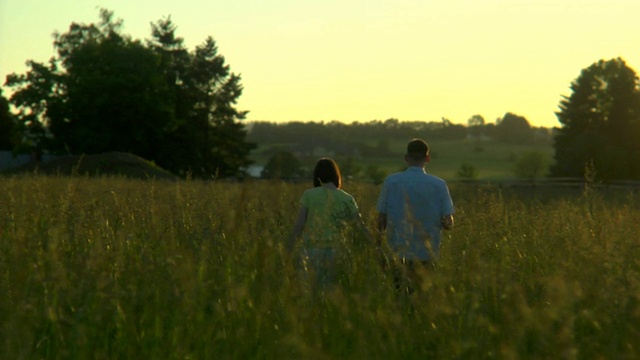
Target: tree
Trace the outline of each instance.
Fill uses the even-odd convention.
[[[640,169],[637,165],[640,161],[640,148],[637,144],[640,140],[640,90],[638,76],[620,57],[606,61],[601,60],[582,70],[579,77],[571,84],[572,93],[569,97],[563,96],[559,106],[560,110],[556,114],[562,127],[557,130],[554,140],[555,162],[551,169],[552,176],[564,176],[583,177],[586,167],[590,166],[600,180],[621,179],[640,179]]]
[[[483,116],[476,114],[469,118],[467,122],[468,123],[468,127],[481,127],[485,125],[485,120]]]
[[[467,134],[467,129],[464,125],[460,124],[455,124],[450,120],[442,116],[441,121],[441,128],[434,132],[434,136],[439,135],[440,138],[444,140],[460,140],[465,138]]]
[[[268,161],[261,173],[261,177],[267,179],[277,179],[290,180],[300,178],[303,174],[301,163],[290,151],[282,150],[274,154]]]
[[[345,156],[347,157],[342,157],[337,160],[340,165],[341,163],[340,169],[342,176],[346,178],[356,177],[363,169],[361,165],[357,163],[355,159],[351,156]]]
[[[159,163],[164,161],[157,156],[157,150],[163,145],[163,134],[171,125],[174,115],[170,106],[170,89],[164,78],[158,55],[138,42],[119,34],[120,23],[112,23],[109,14],[103,13],[102,23],[98,26],[71,26],[69,32],[56,37],[55,42],[61,62],[66,71],[61,77],[65,92],[59,97],[63,104],[60,114],[51,114],[49,128],[55,139],[52,150],[59,152],[67,150],[73,153],[97,153],[109,151],[131,152],[146,159],[152,159]]]
[[[525,143],[531,143],[533,139],[533,132],[529,123],[526,118],[509,112],[508,112],[500,119],[498,119],[497,123],[493,130],[496,140],[507,143],[516,143],[520,144]]]
[[[485,120],[483,116],[479,115],[474,115],[468,119],[467,124],[468,136],[480,140],[485,135],[484,130]],[[479,144],[477,147],[480,148]]]
[[[8,100],[2,95],[2,92],[0,88],[0,151],[12,150],[16,144],[14,142],[14,136],[13,136],[15,129],[14,120],[12,114],[10,113]]]
[[[152,39],[144,43],[121,33],[122,20],[113,20],[112,12],[101,10],[101,21],[97,24],[72,24],[65,34],[55,34],[54,46],[57,51],[57,58],[52,58],[48,65],[30,62],[30,71],[25,75],[9,75],[7,85],[16,89],[10,100],[18,110],[18,118],[27,128],[36,145],[57,153],[96,153],[110,151],[130,152],[155,162],[160,166],[178,174],[190,174],[203,177],[240,175],[251,162],[247,157],[255,145],[246,141],[246,131],[240,122],[247,113],[234,107],[242,91],[239,76],[231,72],[223,57],[219,54],[214,40],[210,36],[191,53],[184,47],[181,39],[175,35],[176,28],[169,18],[152,24]]]

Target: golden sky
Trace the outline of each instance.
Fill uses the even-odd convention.
[[[108,8],[124,21],[124,32],[140,39],[150,37],[150,23],[170,15],[189,50],[212,35],[234,73],[241,74],[244,91],[238,103],[239,110],[249,110],[248,120],[283,121],[365,121],[387,119],[437,121],[444,117],[456,123],[465,123],[477,113],[491,123],[508,111],[526,117],[533,126],[560,126],[554,114],[563,95],[570,95],[570,83],[578,77],[582,69],[601,59],[621,57],[637,72],[640,67],[640,1],[636,0],[206,0],[199,1],[132,0],[0,0],[0,75],[3,84],[6,74],[27,71],[24,62],[29,59],[44,62],[54,55],[51,35],[54,31],[65,32],[71,22],[91,23],[98,20],[98,7]]]

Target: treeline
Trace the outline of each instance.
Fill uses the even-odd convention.
[[[470,118],[467,125],[453,123],[449,120],[444,118],[440,121],[400,121],[396,119],[374,120],[367,122],[359,122],[345,123],[335,121],[325,122],[307,122],[297,121],[280,123],[261,121],[253,122],[248,125],[248,141],[260,144],[299,144],[304,147],[311,148],[315,146],[329,146],[337,150],[344,144],[359,144],[360,151],[370,151],[378,153],[385,149],[389,141],[399,140],[403,141],[416,137],[421,137],[431,141],[451,141],[467,139],[489,140],[507,143],[530,144],[550,144],[553,140],[553,129],[541,127],[532,127],[524,117],[507,113],[495,123],[485,123],[481,116],[475,115]]]

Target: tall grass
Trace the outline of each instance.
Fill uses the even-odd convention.
[[[291,256],[282,248],[292,225],[304,185],[260,182],[243,183],[138,181],[115,178],[19,176],[0,179],[0,357],[8,359],[123,358],[201,359],[222,358],[298,358],[303,359],[364,358],[380,359],[435,358],[567,358],[638,358],[640,333],[640,246],[640,213],[634,193],[547,193],[535,188],[525,192],[457,185],[451,189],[457,211],[455,229],[444,234],[440,261],[416,293],[407,298],[397,295],[387,273],[380,268],[369,244],[354,244],[342,283],[321,297],[298,281]],[[367,223],[373,225],[378,188],[372,185],[347,183],[346,190],[355,195]]]

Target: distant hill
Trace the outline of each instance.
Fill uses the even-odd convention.
[[[177,180],[178,177],[159,167],[153,163],[135,155],[129,153],[117,152],[109,152],[100,154],[73,156],[63,156],[44,162],[34,163],[34,162],[9,170],[2,171],[2,174],[36,173],[40,174],[70,176],[70,175],[93,176],[123,176],[128,178],[147,179],[153,178],[158,179],[173,180]]]

